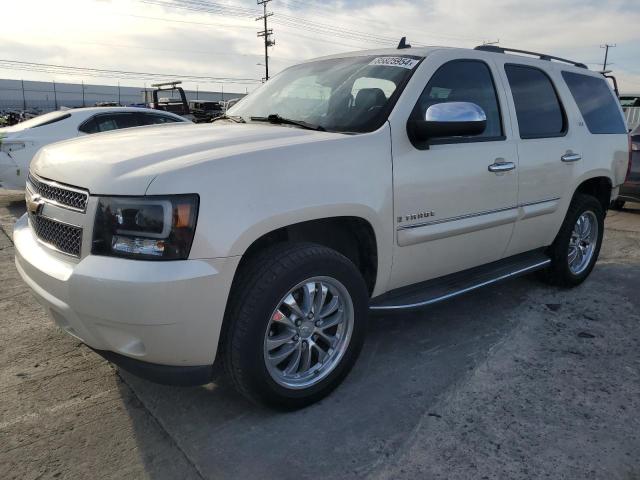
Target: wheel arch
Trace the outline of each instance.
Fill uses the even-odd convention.
[[[600,174],[581,179],[574,191],[574,196],[577,194],[586,194],[592,196],[597,199],[602,206],[603,210],[606,212],[609,207],[611,199],[611,195],[613,188],[613,183],[610,177],[611,176]]]
[[[265,249],[277,243],[286,242],[310,242],[319,244],[335,250],[351,260],[362,274],[371,295],[376,286],[379,269],[379,251],[378,240],[374,227],[370,221],[360,216],[345,215],[341,216],[322,217],[284,225],[262,233],[243,249],[242,258],[236,270],[236,278],[243,267],[249,261]]]

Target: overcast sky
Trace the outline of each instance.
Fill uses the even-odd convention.
[[[414,44],[472,47],[486,41],[500,41],[500,45],[549,53],[587,63],[591,69],[600,69],[604,51],[600,46],[604,42],[618,45],[610,51],[609,60],[623,91],[640,91],[640,0],[485,0],[467,1],[445,0],[272,0],[268,8],[275,14],[269,19],[277,45],[270,50],[273,74],[300,60],[322,55],[360,49],[384,47],[387,38],[392,48],[403,34]],[[260,79],[264,75],[262,43],[255,35],[260,26],[253,18],[261,13],[255,0],[42,0],[3,0],[0,34],[0,60],[7,60],[139,72],[154,72],[204,76]],[[0,78],[116,84],[117,79],[9,69],[5,64],[0,70]],[[227,83],[224,91],[243,92],[252,85]],[[121,79],[121,85],[143,86],[145,79]],[[200,90],[219,89],[221,85],[198,81]],[[193,11],[164,5],[197,7],[208,11]],[[322,25],[330,25],[336,30],[328,33]],[[196,82],[186,82],[186,87],[195,88]]]

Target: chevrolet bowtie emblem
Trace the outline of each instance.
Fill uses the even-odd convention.
[[[37,215],[41,213],[44,206],[44,202],[40,195],[31,193],[32,192],[27,191],[26,199],[26,204],[27,210],[30,214]]]

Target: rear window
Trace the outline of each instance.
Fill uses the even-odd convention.
[[[31,128],[35,128],[47,125],[58,122],[68,118],[72,115],[69,113],[54,111],[56,112],[51,112],[20,123],[19,126],[23,129]]]
[[[589,130],[593,134],[613,134],[626,133],[626,127],[622,116],[620,112],[614,95],[604,79],[594,77],[571,72],[563,71],[562,74]]]
[[[541,69],[522,65],[504,65],[513,97],[520,133],[522,139],[554,137],[564,135],[566,131],[565,115],[554,87],[549,77]]]

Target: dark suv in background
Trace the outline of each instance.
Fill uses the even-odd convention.
[[[619,196],[612,204],[612,208],[617,209],[622,209],[626,202],[640,202],[640,125],[630,133],[631,151],[629,164],[626,178],[624,184],[620,187]]]

